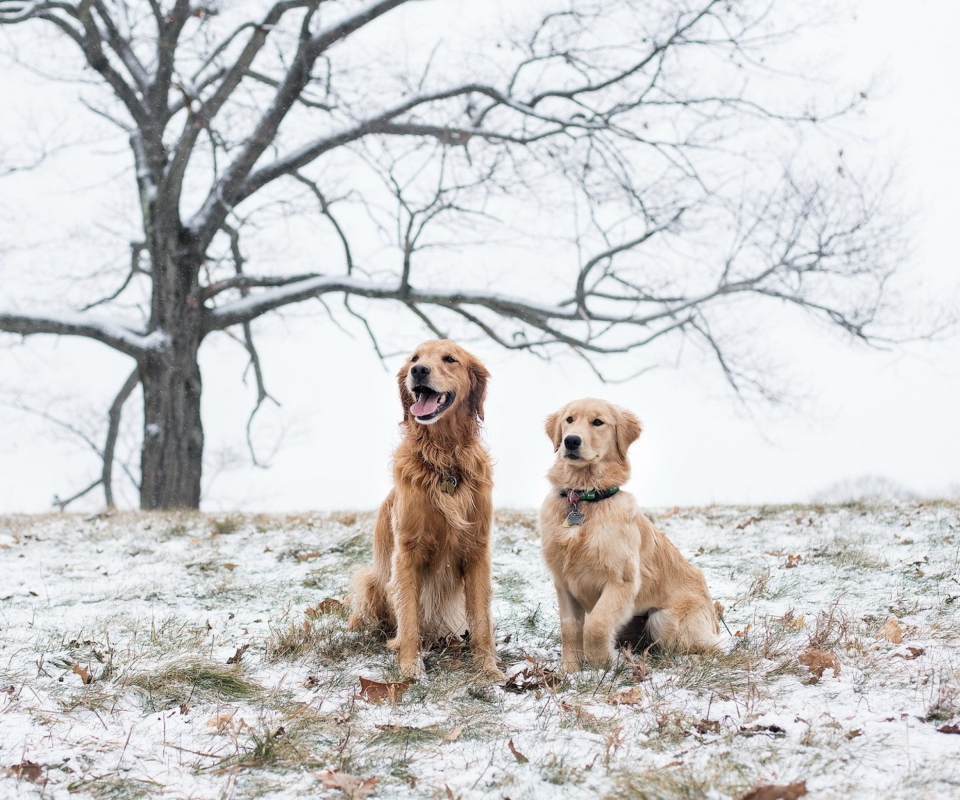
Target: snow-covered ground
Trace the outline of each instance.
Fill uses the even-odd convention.
[[[0,518],[0,797],[199,798],[277,796],[453,798],[740,798],[758,783],[805,783],[810,797],[960,797],[960,735],[948,732],[960,723],[960,505],[943,503],[903,503],[876,507],[708,508],[657,512],[656,521],[705,574],[714,596],[725,608],[725,652],[707,657],[635,656],[612,670],[560,677],[556,603],[542,560],[532,512],[500,512],[496,524],[495,605],[501,662],[512,678],[509,689],[476,681],[466,654],[456,643],[427,657],[427,678],[402,690],[359,681],[395,682],[393,660],[382,642],[346,631],[346,611],[327,599],[344,597],[353,568],[369,558],[372,514],[276,516],[124,513],[100,519],[69,515]],[[395,701],[373,702],[392,690]]]

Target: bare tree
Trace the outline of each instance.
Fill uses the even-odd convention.
[[[83,59],[80,72],[63,66],[62,79],[86,82],[85,105],[127,137],[143,227],[113,290],[70,309],[0,310],[0,332],[86,336],[133,358],[137,366],[109,411],[113,438],[123,403],[140,381],[144,405],[141,494],[142,508],[198,507],[204,441],[198,351],[209,334],[226,331],[246,347],[258,386],[258,405],[267,399],[251,325],[261,315],[310,299],[337,298],[376,340],[370,309],[382,300],[395,304],[436,335],[470,328],[506,347],[542,354],[563,346],[589,359],[650,348],[664,339],[693,339],[708,348],[735,389],[769,389],[725,338],[742,320],[740,299],[797,307],[861,340],[872,341],[891,268],[890,233],[878,195],[857,181],[824,130],[863,101],[857,94],[819,110],[808,85],[780,72],[769,59],[796,28],[773,21],[772,4],[713,0],[657,0],[651,3],[572,0],[515,21],[516,30],[481,39],[472,53],[446,52],[435,34],[405,45],[408,58],[394,57],[394,32],[406,14],[415,29],[431,5],[411,0],[281,0],[271,3],[218,3],[211,0],[0,0],[0,22],[12,27],[45,26]],[[284,239],[280,220],[303,220],[308,200],[325,228],[296,229],[316,239],[315,266],[296,272],[249,254]],[[553,267],[479,268],[478,258],[527,238],[568,254]],[[121,308],[141,307],[143,322],[129,321]],[[103,482],[109,488],[111,444],[108,436]]]

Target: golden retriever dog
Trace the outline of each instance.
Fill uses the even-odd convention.
[[[630,478],[627,449],[641,435],[641,423],[632,413],[606,401],[589,398],[570,403],[546,419],[546,431],[558,456],[547,476],[553,488],[542,507],[540,518],[543,554],[555,581],[561,624],[562,670],[577,671],[584,660],[594,667],[609,665],[615,657],[614,645],[618,633],[646,615],[645,635],[656,644],[686,653],[712,649],[720,639],[716,613],[702,572],[688,563],[674,545],[640,511],[632,495],[618,488]]]
[[[489,455],[478,437],[489,373],[478,359],[449,340],[434,340],[420,345],[404,364],[397,377],[403,412],[403,437],[394,455],[394,487],[380,507],[375,528],[373,568],[359,570],[354,579],[352,630],[370,627],[397,633],[387,644],[397,652],[400,673],[407,678],[422,674],[421,640],[434,641],[468,631],[474,656],[485,675],[499,678],[490,612],[491,580],[492,469]]]

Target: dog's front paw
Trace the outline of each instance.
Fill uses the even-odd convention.
[[[575,655],[568,655],[564,654],[561,660],[561,670],[566,673],[574,673],[579,672],[581,668],[580,659]]]
[[[348,629],[352,631],[362,631],[367,627],[366,622],[362,615],[355,610],[351,615],[348,622]]]
[[[612,648],[605,642],[585,645],[585,657],[590,666],[594,668],[607,668],[612,664],[615,659],[615,653]]]
[[[408,679],[417,679],[425,674],[425,669],[423,659],[418,656],[411,659],[406,659],[400,658],[398,668],[401,677]]]
[[[492,683],[501,683],[506,680],[506,676],[498,667],[495,658],[486,657],[478,659],[481,673],[484,679]]]

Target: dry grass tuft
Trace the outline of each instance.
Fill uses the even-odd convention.
[[[146,695],[146,705],[149,710],[156,711],[198,702],[241,700],[256,698],[261,692],[261,686],[243,677],[240,666],[222,666],[208,661],[196,660],[191,662],[170,664],[153,672],[144,672],[125,676],[122,681],[124,686],[138,689]]]

